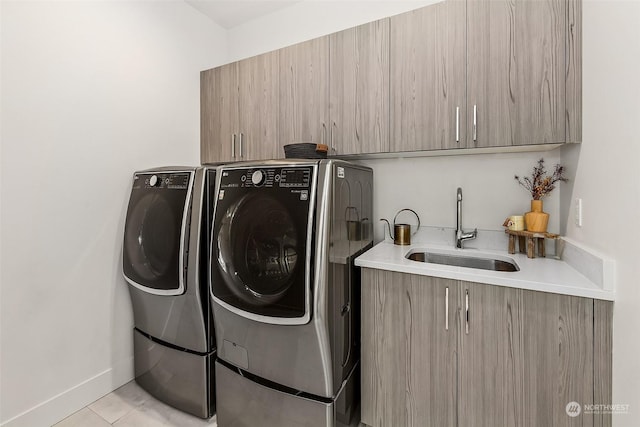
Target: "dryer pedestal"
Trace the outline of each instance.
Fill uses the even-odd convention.
[[[360,382],[358,364],[343,383],[335,398],[322,398],[286,389],[264,380],[257,382],[246,373],[226,364],[215,361],[217,400],[217,422],[220,427],[245,426],[276,427],[288,426],[325,427],[338,427],[357,426],[360,420],[359,405],[360,398],[359,393]]]
[[[145,390],[158,399],[178,409],[202,418],[209,418],[215,411],[215,399],[213,363],[216,354],[215,350],[208,354],[198,354],[173,348],[151,339],[134,328],[134,356],[135,380]]]

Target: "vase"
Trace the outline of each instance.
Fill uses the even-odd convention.
[[[542,200],[531,200],[531,211],[526,213],[524,218],[527,231],[544,233],[546,232],[549,218],[549,214],[544,212],[543,211],[543,204]]]

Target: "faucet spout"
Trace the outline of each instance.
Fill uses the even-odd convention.
[[[475,239],[477,236],[477,227],[474,231],[465,233],[462,226],[462,189],[457,187],[457,204],[456,211],[457,215],[456,222],[456,248],[463,249],[463,242],[466,240]]]

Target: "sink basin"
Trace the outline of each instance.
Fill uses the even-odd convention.
[[[499,259],[480,256],[472,256],[453,254],[448,254],[424,251],[418,251],[407,254],[406,258],[413,261],[446,265],[496,271],[511,272],[519,271],[519,268],[515,262],[504,259]]]

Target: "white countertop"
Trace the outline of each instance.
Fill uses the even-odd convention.
[[[614,291],[604,289],[591,281],[564,261],[552,258],[529,258],[524,254],[509,254],[505,251],[466,249],[456,249],[452,247],[418,243],[408,246],[400,246],[385,240],[355,259],[355,266],[459,280],[537,291],[614,301]],[[503,272],[420,262],[410,260],[404,257],[411,251],[429,251],[465,255],[488,255],[500,259],[512,259],[521,270],[514,272]]]

